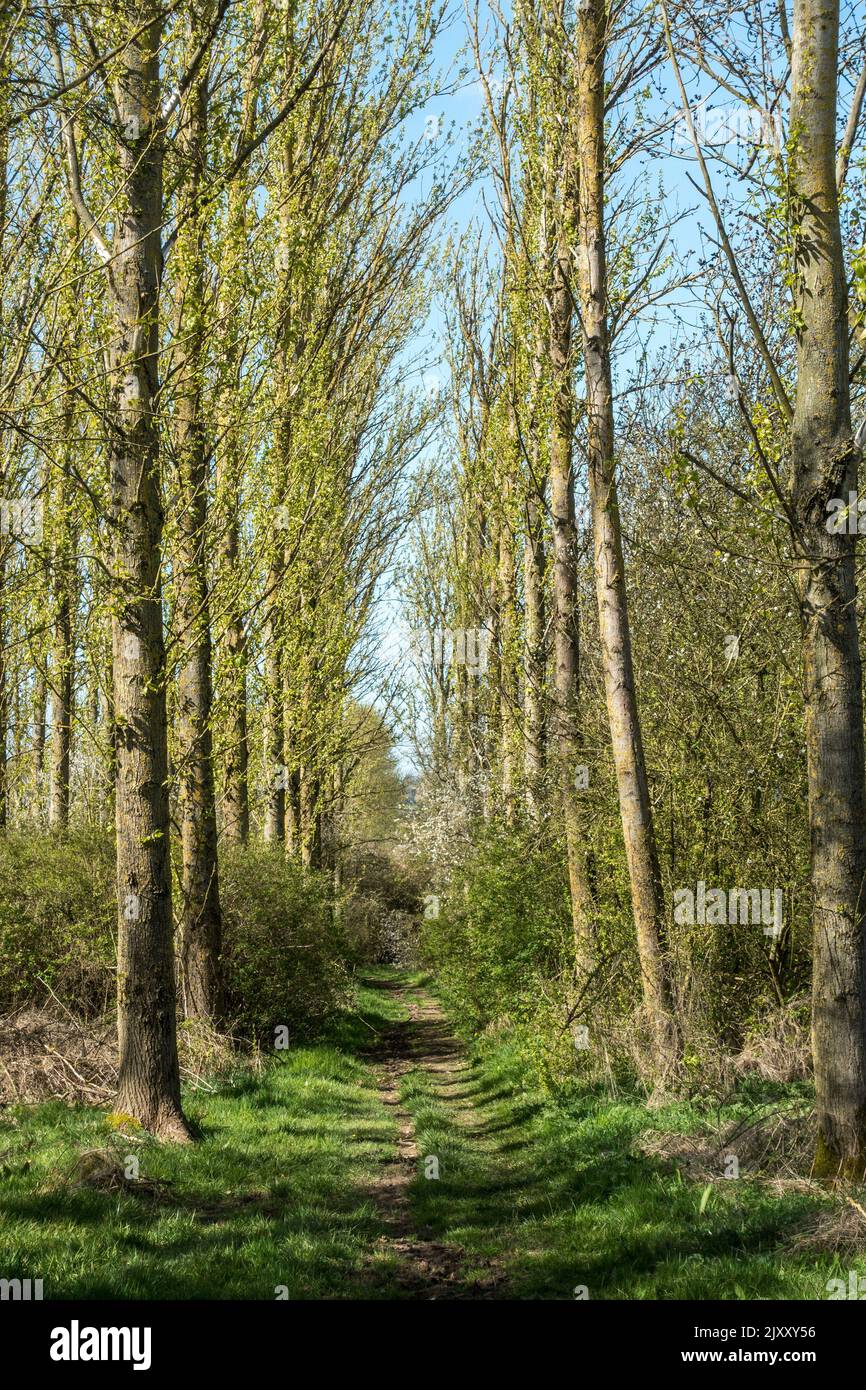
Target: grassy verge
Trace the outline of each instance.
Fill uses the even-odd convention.
[[[183,1148],[164,1147],[138,1135],[117,1133],[104,1111],[55,1103],[6,1111],[0,1121],[0,1278],[42,1278],[45,1298],[183,1298],[274,1299],[282,1286],[289,1298],[357,1297],[356,1274],[382,1227],[367,1192],[380,1162],[393,1151],[393,1123],[380,1102],[372,1069],[357,1055],[398,1006],[384,994],[362,989],[358,1013],[344,1020],[328,1045],[302,1047],[269,1061],[260,1074],[244,1073],[210,1093],[198,1091],[187,1097],[188,1112],[201,1129],[204,1142]],[[138,1180],[125,1178],[130,1157],[138,1161]]]
[[[799,1234],[821,1216],[832,1227],[834,1212],[846,1216],[845,1205],[804,1184],[767,1183],[742,1172],[738,1179],[691,1180],[674,1163],[643,1154],[634,1144],[647,1129],[695,1135],[707,1121],[722,1127],[763,1105],[771,1108],[802,1101],[804,1087],[754,1087],[748,1098],[721,1111],[684,1103],[649,1112],[638,1100],[575,1092],[554,1101],[529,1089],[514,1049],[504,1042],[476,1047],[449,1100],[424,1071],[415,1069],[404,1078],[404,1102],[414,1115],[419,1154],[439,1157],[439,1180],[427,1180],[421,1169],[411,1189],[416,1226],[430,1236],[465,1248],[467,1277],[472,1279],[474,1259],[492,1259],[501,1272],[500,1293],[511,1298],[670,1299],[825,1299],[829,1278],[866,1273],[864,1254],[789,1249]]]
[[[287,1298],[417,1297],[396,1278],[400,1256],[388,1243],[384,1216],[370,1195],[385,1162],[394,1158],[396,1121],[381,1102],[373,1067],[364,1055],[382,1028],[406,1013],[394,992],[363,987],[357,1013],[343,1018],[327,1041],[276,1055],[262,1070],[187,1096],[187,1110],[203,1132],[203,1143],[176,1149],[112,1127],[107,1111],[56,1103],[6,1110],[0,1118],[0,1278],[42,1279],[45,1298],[273,1298],[284,1288]],[[403,1101],[414,1118],[419,1161],[411,1191],[413,1223],[419,1237],[462,1247],[461,1289],[479,1281],[500,1297],[572,1299],[583,1286],[591,1299],[826,1299],[828,1279],[866,1273],[857,1210],[800,1182],[773,1183],[750,1176],[746,1162],[738,1179],[690,1177],[686,1166],[645,1153],[647,1132],[696,1136],[708,1122],[720,1131],[759,1108],[779,1109],[809,1100],[805,1087],[756,1086],[722,1111],[685,1103],[650,1112],[637,1100],[575,1090],[554,1100],[530,1088],[516,1048],[503,1039],[481,1045],[446,1080],[416,1066],[401,1079]],[[797,1247],[797,1235],[821,1217],[829,1228],[848,1210],[848,1246]],[[438,1158],[439,1180],[423,1176],[431,1155]],[[423,976],[400,974],[401,984],[423,988]],[[398,972],[377,970],[368,980],[394,978]]]

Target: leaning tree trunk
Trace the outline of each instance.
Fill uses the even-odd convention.
[[[167,779],[166,678],[160,573],[163,522],[159,478],[160,444],[155,412],[158,378],[162,205],[162,150],[159,59],[162,10],[130,2],[122,11],[130,41],[120,54],[114,88],[122,134],[118,147],[122,176],[115,214],[114,244],[108,270],[113,321],[111,356],[113,402],[108,448],[111,498],[114,709],[115,719],[118,922],[118,1021],[120,1056],[117,1108],[160,1137],[186,1139],[191,1136],[181,1108],[177,1047]]]
[[[212,730],[212,650],[207,545],[209,536],[207,446],[201,391],[205,377],[205,227],[200,205],[206,152],[208,67],[205,63],[189,94],[179,148],[186,179],[180,195],[185,217],[174,252],[181,284],[174,363],[178,382],[175,410],[175,450],[179,482],[175,617],[179,647],[177,753],[182,852],[180,934],[181,972],[185,1016],[217,1021],[222,1010],[221,961],[222,922],[220,906]],[[192,28],[190,52],[198,48],[206,15]]]
[[[594,566],[606,700],[630,882],[645,1005],[654,1041],[656,1069],[660,1079],[677,1060],[679,1045],[665,929],[664,900],[649,793],[634,678],[614,456],[614,418],[607,303],[607,276],[604,219],[604,86],[606,11],[604,0],[588,0],[580,9],[577,54],[579,193],[577,275],[586,387],[589,486],[594,544]]]
[[[866,863],[862,682],[856,618],[855,538],[827,532],[828,502],[857,489],[859,459],[853,443],[850,417],[847,295],[834,167],[839,16],[838,0],[796,0],[794,15],[791,111],[792,149],[789,166],[793,205],[798,211],[796,271],[797,343],[797,387],[791,439],[794,537],[797,551],[805,691],[813,929],[813,996],[812,1035],[818,1129],[814,1174],[821,1178],[862,1178],[866,1170],[866,910],[863,894]]]

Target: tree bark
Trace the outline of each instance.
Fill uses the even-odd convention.
[[[510,502],[512,483],[507,473],[503,481],[502,514],[499,519],[497,576],[500,662],[498,691],[501,783],[503,807],[507,824],[513,824],[515,815],[518,686],[515,656],[516,630],[514,537],[510,527]],[[516,454],[516,428],[510,441]]]
[[[579,190],[577,273],[586,388],[589,487],[594,544],[594,567],[607,709],[630,882],[645,1005],[654,1042],[656,1067],[660,1080],[676,1062],[680,1048],[666,940],[664,899],[653,822],[634,677],[615,466],[615,434],[607,301],[607,273],[604,218],[604,79],[607,17],[604,0],[587,0],[579,9],[577,55]]]
[[[533,821],[540,822],[543,806],[543,784],[545,765],[546,612],[545,577],[546,564],[545,541],[545,509],[547,478],[539,432],[544,376],[544,335],[542,329],[542,308],[538,305],[532,359],[532,408],[531,453],[528,462],[524,504],[525,541],[523,571],[524,609],[524,695],[523,710],[525,795],[528,814]],[[546,208],[541,207],[539,218],[539,263],[547,266]]]
[[[249,751],[247,674],[248,661],[247,636],[239,595],[243,583],[240,566],[240,519],[243,460],[239,437],[240,426],[237,402],[240,395],[241,335],[236,326],[237,305],[242,299],[246,254],[248,175],[246,164],[231,184],[228,195],[224,263],[219,302],[220,331],[226,336],[223,363],[224,380],[219,409],[222,442],[217,451],[216,485],[219,532],[217,546],[218,574],[226,589],[226,619],[219,644],[219,673],[221,701],[226,720],[222,805],[222,834],[227,843],[245,844],[249,836]],[[241,150],[251,142],[255,130],[260,74],[266,41],[265,6],[262,0],[255,0],[248,80],[245,88],[237,146]]]
[[[576,961],[582,969],[590,965],[594,953],[593,906],[586,877],[577,774],[580,754],[579,690],[580,634],[576,561],[577,547],[572,449],[574,428],[572,337],[573,306],[569,272],[576,194],[575,150],[570,123],[567,119],[560,204],[557,210],[551,298],[549,351],[552,392],[550,443],[550,479],[551,485],[554,678],[554,714],[553,727],[560,806],[564,825]]]
[[[9,78],[13,12],[11,5],[3,4],[0,8],[0,273],[4,264],[4,244],[7,221],[8,185],[10,90]],[[0,833],[6,830],[8,823],[8,774],[7,747],[9,720],[7,639],[7,619],[5,597],[5,584],[9,538],[0,531]],[[6,287],[0,283],[0,386],[3,382],[6,351],[6,337],[3,317],[7,302]],[[7,503],[5,463],[6,448],[0,447],[0,501]],[[0,446],[6,442],[0,439]]]
[[[287,771],[285,765],[283,711],[280,683],[281,677],[279,653],[276,604],[277,572],[273,567],[268,577],[269,609],[264,629],[265,671],[264,747],[266,784],[263,834],[265,842],[275,844],[285,840]]]
[[[54,625],[51,668],[51,694],[52,700],[48,823],[52,830],[61,832],[67,829],[69,816],[75,648],[74,643],[75,547],[69,513],[69,479],[72,466],[74,412],[70,398],[64,411],[63,432],[63,455],[56,484],[51,490],[51,525],[54,531],[51,571],[52,608]]]
[[[219,1019],[222,1011],[221,953],[222,927],[220,907],[212,728],[212,650],[209,586],[207,576],[208,502],[207,438],[203,416],[202,389],[205,376],[205,227],[199,204],[206,164],[208,66],[204,64],[188,95],[179,148],[184,180],[180,195],[185,220],[175,249],[180,283],[174,362],[178,382],[175,407],[175,448],[179,486],[175,616],[180,649],[178,683],[178,763],[182,853],[180,933],[181,970],[184,1011],[188,1018]],[[196,52],[209,18],[205,11],[191,27],[189,53]]]
[[[794,13],[789,172],[798,225],[796,232],[797,389],[791,436],[793,518],[795,526],[805,691],[813,934],[812,1037],[818,1126],[815,1177],[861,1179],[866,1171],[866,928],[863,892],[866,863],[862,677],[856,618],[855,536],[827,533],[828,502],[857,489],[859,460],[851,432],[846,284],[835,175],[839,0],[796,0]]]
[[[122,176],[117,198],[112,258],[107,267],[113,313],[110,359],[113,398],[108,460],[111,492],[114,713],[115,719],[118,922],[118,1022],[120,1057],[117,1108],[160,1137],[186,1141],[191,1135],[181,1107],[177,1042],[169,840],[165,668],[160,567],[163,521],[159,480],[160,442],[154,404],[158,389],[159,299],[162,253],[162,147],[159,57],[162,13],[150,1],[119,6],[118,17],[131,37],[119,56],[114,93],[120,127],[118,147]]]

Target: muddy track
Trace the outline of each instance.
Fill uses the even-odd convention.
[[[427,1299],[475,1299],[491,1297],[499,1278],[491,1268],[490,1280],[477,1280],[478,1258],[472,1260],[477,1276],[468,1284],[462,1278],[465,1253],[459,1245],[441,1243],[414,1228],[410,1189],[425,1155],[419,1155],[412,1116],[400,1102],[401,1078],[414,1067],[428,1072],[438,1098],[450,1105],[454,1120],[469,1127],[478,1120],[469,1103],[459,1092],[469,1076],[469,1065],[458,1041],[452,1035],[439,1004],[420,990],[398,982],[376,980],[375,987],[392,992],[409,1012],[409,1019],[390,1025],[367,1055],[377,1071],[381,1098],[397,1125],[397,1141],[394,1156],[384,1164],[369,1192],[388,1229],[378,1242],[365,1271],[365,1280],[382,1281],[394,1289],[394,1296]],[[390,1257],[386,1268],[375,1269],[382,1256]]]

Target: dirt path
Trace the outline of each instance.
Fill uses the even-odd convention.
[[[478,1119],[461,1090],[470,1070],[462,1047],[452,1035],[439,1004],[420,989],[396,981],[375,980],[375,987],[392,992],[406,1009],[410,1018],[390,1026],[369,1055],[379,1075],[381,1099],[396,1120],[398,1135],[395,1156],[384,1165],[370,1192],[388,1229],[379,1239],[366,1274],[375,1278],[383,1256],[390,1257],[377,1275],[407,1296],[428,1299],[473,1299],[489,1297],[498,1278],[491,1272],[490,1282],[464,1284],[461,1274],[465,1252],[457,1245],[443,1244],[414,1229],[409,1189],[419,1170],[419,1156],[413,1119],[400,1100],[401,1080],[413,1067],[425,1069],[439,1098],[450,1105],[455,1122],[470,1128]]]

